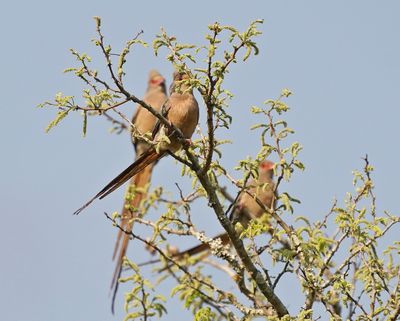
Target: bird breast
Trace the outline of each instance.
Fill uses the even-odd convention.
[[[193,134],[198,122],[198,104],[193,95],[189,94],[179,95],[172,94],[170,97],[171,110],[170,108],[168,115],[168,118],[176,127],[180,129],[184,137],[189,139]]]

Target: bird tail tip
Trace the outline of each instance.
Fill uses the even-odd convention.
[[[73,215],[78,215],[93,202],[94,199],[92,199],[86,203],[74,212]]]

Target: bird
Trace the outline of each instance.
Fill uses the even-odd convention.
[[[277,196],[277,192],[275,188],[275,184],[273,180],[275,163],[268,160],[264,160],[259,164],[258,171],[258,177],[250,181],[246,190],[242,191],[239,196],[236,208],[233,212],[231,219],[234,222],[240,222],[243,227],[246,228],[250,220],[260,218],[265,212],[264,208],[260,206],[254,197],[254,194],[260,202],[267,208],[272,210],[275,208]]]
[[[157,161],[168,154],[178,151],[181,147],[181,143],[177,134],[170,126],[166,126],[159,121],[153,131],[154,141],[158,143],[158,148],[152,147],[145,151],[129,166],[111,181],[91,199],[73,213],[77,216],[96,199],[102,199],[117,189],[135,175],[143,170],[149,165]],[[175,126],[182,134],[186,140],[190,140],[194,132],[199,120],[199,105],[193,93],[193,89],[184,81],[190,78],[186,73],[176,71],[173,75],[173,80],[170,89],[170,96],[162,107],[164,116],[170,124]],[[160,138],[167,136],[169,141]]]
[[[169,141],[161,140],[157,149],[153,146],[149,147],[144,145],[140,141],[134,140],[138,156],[135,161],[110,182],[99,192],[80,208],[74,212],[75,216],[79,214],[95,200],[104,198],[137,174],[145,171],[148,166],[156,162],[169,153],[173,153],[181,148],[181,144],[176,132],[163,124],[158,120],[153,129],[153,138],[156,143],[161,136],[167,136]],[[170,89],[170,96],[162,106],[162,112],[164,117],[166,117],[169,123],[179,129],[185,139],[190,140],[194,132],[199,120],[199,106],[192,89],[185,81],[190,78],[186,73],[174,71],[173,76],[173,80]],[[122,262],[118,260],[112,283],[114,286],[113,303],[115,298],[117,281],[121,271],[121,266],[117,265]],[[123,260],[122,251],[125,245],[123,242],[118,259]],[[136,114],[136,118],[143,115],[141,110]],[[148,173],[143,175],[142,178],[152,173],[147,169]],[[145,130],[150,129],[151,126],[147,127],[142,124]],[[120,246],[117,238],[116,249]],[[120,241],[122,236],[119,236]],[[135,123],[138,121],[134,119]]]
[[[152,171],[155,163],[152,163],[143,170],[131,178],[128,190],[136,189],[135,194],[130,198],[126,198],[121,213],[121,220],[120,225],[121,229],[119,229],[112,259],[117,261],[111,283],[112,299],[112,311],[114,311],[114,305],[116,296],[118,289],[118,280],[121,275],[122,269],[123,259],[126,254],[130,238],[129,234],[125,233],[124,231],[129,233],[132,229],[132,218],[137,215],[136,209],[138,208],[141,202],[146,196],[145,189],[148,185],[151,179]],[[143,101],[154,108],[157,112],[161,112],[162,107],[167,99],[165,78],[156,70],[150,70],[148,78],[148,86]],[[143,135],[148,134],[152,132],[157,122],[157,118],[138,103],[132,122],[135,126],[135,130]],[[152,146],[149,143],[142,139],[135,137],[132,132],[131,136],[136,155],[136,160]]]
[[[258,177],[251,179],[246,189],[243,190],[239,195],[237,202],[230,218],[233,223],[240,223],[243,229],[247,228],[248,225],[251,220],[260,218],[267,212],[257,202],[253,195],[267,208],[274,211],[276,205],[277,193],[273,179],[275,163],[269,160],[264,160],[259,164],[258,171]],[[210,247],[208,243],[203,243],[185,250],[175,253],[171,256],[177,259],[189,256],[189,257],[210,250]],[[222,233],[212,238],[217,241],[219,239],[222,245],[226,245],[230,243],[230,239],[227,233]],[[153,261],[142,263],[141,266],[157,262],[153,260]],[[274,232],[271,229],[270,233]]]

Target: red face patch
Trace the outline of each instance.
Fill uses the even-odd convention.
[[[274,163],[270,161],[262,161],[264,162],[260,163],[260,168],[264,170],[272,170],[274,167]]]
[[[166,80],[162,77],[157,77],[152,79],[151,78],[150,83],[154,85],[159,85],[161,84]]]

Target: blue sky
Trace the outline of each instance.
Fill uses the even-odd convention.
[[[104,35],[119,49],[129,37],[144,29],[144,39],[150,42],[162,27],[182,41],[203,44],[208,24],[216,21],[243,29],[255,18],[265,19],[259,39],[260,54],[245,64],[234,65],[225,85],[235,94],[230,107],[235,118],[231,131],[222,134],[234,140],[235,145],[225,149],[226,165],[234,167],[236,160],[255,153],[258,146],[248,128],[257,120],[248,113],[249,107],[277,96],[282,88],[290,88],[295,94],[287,100],[292,109],[287,118],[290,126],[296,130],[295,138],[305,146],[301,157],[307,168],[303,174],[297,174],[289,188],[302,202],[295,213],[315,219],[329,210],[333,198],[342,199],[346,191],[351,190],[351,171],[363,165],[361,158],[367,153],[376,169],[374,173],[379,209],[398,213],[398,162],[400,154],[398,148],[400,49],[398,38],[400,4],[396,1],[255,1],[250,4],[228,1],[204,1],[196,3],[173,0],[167,2],[99,1],[38,1],[6,1],[0,14],[1,46],[0,57],[2,93],[0,139],[2,149],[0,190],[1,196],[0,252],[2,256],[0,279],[0,303],[2,320],[11,321],[25,319],[32,321],[95,320],[119,320],[124,315],[121,311],[114,317],[110,314],[108,288],[113,268],[111,257],[116,232],[101,213],[120,209],[124,188],[119,190],[103,201],[97,202],[78,217],[72,216],[72,212],[132,160],[133,154],[127,135],[110,135],[108,122],[93,119],[89,124],[87,138],[82,138],[79,117],[71,117],[48,135],[43,130],[55,114],[34,107],[39,103],[53,97],[56,92],[79,95],[81,83],[69,75],[62,74],[63,69],[75,64],[68,48],[72,48],[98,58],[90,41],[94,36],[94,15],[102,16]],[[150,49],[139,49],[130,56],[127,84],[139,96],[143,95],[148,69],[157,68],[169,78],[173,69],[161,55],[155,58]],[[179,175],[180,170],[172,160],[164,159],[154,171],[154,184],[166,183],[173,191],[175,182],[185,182]],[[211,213],[205,213],[199,219],[199,224],[215,232],[221,230]],[[132,246],[128,255],[140,261],[149,257]],[[182,311],[179,304],[166,320],[172,320]],[[281,288],[281,296],[290,293],[290,288]],[[127,106],[124,111],[133,114],[134,106]]]

